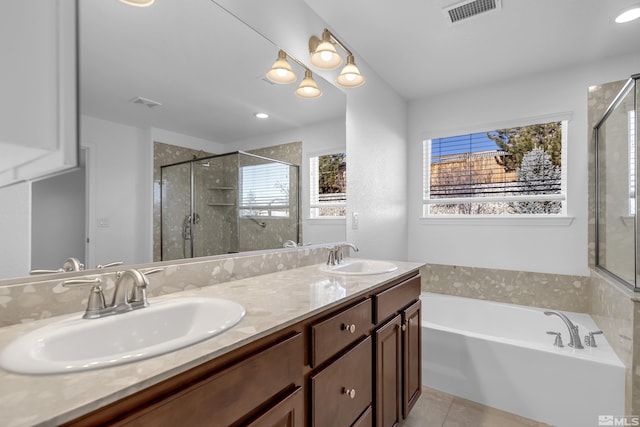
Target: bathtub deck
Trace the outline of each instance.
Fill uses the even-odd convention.
[[[415,405],[410,415],[400,426],[404,427],[548,427],[548,425],[489,407],[424,386],[422,395]]]

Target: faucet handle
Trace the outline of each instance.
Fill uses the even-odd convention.
[[[99,264],[95,267],[98,269],[103,269],[115,266],[122,265],[123,263],[123,261],[117,261],[115,262],[108,263],[106,264]]]
[[[146,276],[152,274],[164,271],[164,268],[153,268],[146,271],[140,271],[141,274],[144,280],[140,283],[135,283],[131,290],[129,301],[131,303],[138,303],[135,305],[148,306],[149,304],[147,298],[146,289],[149,283]]]
[[[87,307],[83,318],[92,318],[99,317],[99,311],[106,308],[106,303],[103,291],[101,287],[102,280],[98,277],[91,279],[72,279],[64,281],[62,285],[69,288],[82,287],[89,285],[92,285],[87,304]]]
[[[554,346],[559,347],[564,347],[561,336],[561,333],[559,332],[549,331],[545,332],[550,335],[555,335]]]
[[[600,330],[592,332],[591,333],[590,331],[588,335],[585,335],[584,339],[585,341],[585,345],[591,347],[597,347],[597,343],[596,343],[594,335],[602,334],[604,333]]]

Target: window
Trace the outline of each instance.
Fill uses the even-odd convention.
[[[289,171],[289,165],[278,163],[261,164],[244,166],[240,167],[240,193],[241,197],[239,214],[242,216],[256,216],[289,217],[289,188],[290,184]]]
[[[346,213],[346,153],[334,153],[310,158],[310,218],[344,218]]]
[[[423,147],[424,153],[423,214],[427,216],[448,215],[557,215],[565,212],[565,181],[563,177],[563,151],[566,135],[566,121],[546,123],[426,140]]]

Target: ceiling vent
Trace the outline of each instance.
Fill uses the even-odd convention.
[[[501,10],[501,0],[468,0],[444,8],[443,10],[451,23],[457,23],[461,21],[487,12]]]
[[[141,97],[136,97],[129,101],[135,104],[145,105],[149,108],[152,108],[163,105],[159,102],[155,101],[145,98]]]

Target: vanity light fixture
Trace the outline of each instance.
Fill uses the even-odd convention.
[[[278,84],[289,84],[295,82],[297,79],[297,77],[291,66],[287,60],[287,53],[280,49],[277,59],[271,68],[266,74],[266,77],[271,81]]]
[[[626,9],[622,12],[615,18],[615,22],[620,24],[630,22],[639,18],[640,18],[640,3]]]
[[[320,97],[322,92],[313,78],[312,72],[300,61],[290,56],[285,51],[280,50],[276,61],[269,71],[265,74],[266,78],[272,82],[280,84],[288,84],[296,82],[297,77],[290,64],[287,59],[287,56],[305,70],[305,76],[294,93],[301,98],[312,99]]]
[[[150,6],[156,1],[154,0],[120,0],[121,2],[131,6],[141,7],[145,7]]]
[[[323,94],[313,79],[312,72],[306,68],[305,72],[305,76],[299,86],[295,91],[296,95],[302,98],[308,99],[312,99],[320,97]]]
[[[329,30],[325,28],[322,34],[322,40],[315,36],[311,36],[309,40],[309,50],[312,65],[321,69],[332,70],[338,68],[342,63],[342,58],[336,49],[336,45],[343,49],[347,54],[347,62],[337,79],[335,80],[338,85],[345,88],[352,88],[362,86],[365,82],[365,78],[360,72],[356,65],[353,53],[340,42]]]
[[[260,112],[258,112],[254,114],[255,117],[259,119],[266,119],[270,116],[266,113]]]

